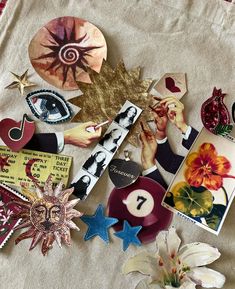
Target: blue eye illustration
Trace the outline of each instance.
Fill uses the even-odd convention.
[[[37,90],[39,91],[34,91],[28,94],[26,98],[26,100],[33,114],[40,120],[50,124],[54,124],[67,121],[72,118],[72,111],[71,109],[65,100],[61,95],[56,92],[49,90]]]

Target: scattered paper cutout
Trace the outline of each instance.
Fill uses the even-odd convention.
[[[52,20],[39,30],[30,42],[29,49],[29,56],[32,64],[36,71],[44,80],[60,89],[69,90],[73,90],[78,89],[77,81],[89,83],[91,82],[89,75],[89,69],[93,70],[99,73],[103,60],[106,59],[107,52],[107,48],[104,36],[97,27],[85,20],[74,17],[60,17]]]
[[[49,174],[52,174],[53,179],[53,183],[58,184],[61,179],[67,186],[69,177],[69,173],[72,162],[72,157],[68,156],[54,154],[23,149],[19,152],[13,152],[5,146],[0,146],[0,161],[2,158],[3,167],[6,162],[11,166],[5,166],[3,170],[0,170],[0,182],[19,187],[35,188],[35,183],[41,186],[43,186]]]
[[[4,184],[0,184],[0,249],[4,246],[11,236],[14,230],[13,230],[15,226],[16,226],[20,223],[20,219],[17,219],[13,218],[13,214],[20,212],[20,211],[19,207],[15,204],[15,201],[28,200],[16,191],[10,188]]]
[[[162,203],[165,207],[210,232],[217,235],[219,234],[228,211],[235,194],[235,162],[231,156],[235,150],[235,144],[226,138],[220,137],[211,133],[207,130],[203,128],[193,145],[188,155],[185,159],[168,189]]]
[[[201,109],[201,117],[204,127],[213,133],[217,134],[215,133],[219,130],[215,128],[219,125],[229,125],[230,123],[230,119],[229,112],[223,101],[223,100],[226,95],[227,94],[222,93],[222,90],[220,89],[217,90],[215,86],[213,90],[212,96],[203,103]]]
[[[148,91],[152,82],[151,79],[140,80],[140,67],[127,71],[122,60],[113,71],[112,67],[106,62],[103,63],[100,73],[91,72],[90,76],[92,81],[92,85],[83,83],[79,83],[79,87],[83,93],[83,95],[70,99],[69,102],[81,108],[81,109],[71,121],[78,122],[85,122],[89,120],[91,115],[93,116],[93,121],[98,123],[108,118],[114,118],[127,99],[128,100],[143,110],[143,112],[140,119],[152,120],[152,117],[149,112],[150,112],[149,106],[152,102],[152,98]],[[128,141],[135,146],[138,146],[138,135],[140,131],[139,124],[139,119],[128,136]]]
[[[104,241],[109,244],[109,238],[108,229],[116,223],[119,221],[115,218],[106,217],[104,214],[104,209],[103,205],[100,204],[97,208],[93,216],[83,215],[81,218],[82,221],[87,224],[88,228],[88,229],[84,237],[85,242],[86,241],[96,236],[98,236]]]
[[[187,91],[186,78],[186,74],[184,73],[166,73],[157,83],[154,87],[159,94],[164,98],[168,96],[172,95],[178,99],[180,99],[185,95]]]
[[[63,190],[63,183],[61,182],[53,189],[52,177],[49,176],[43,188],[37,187],[36,193],[29,192],[27,195],[30,201],[20,201],[16,202],[22,210],[14,216],[22,219],[22,222],[14,228],[16,230],[24,228],[28,230],[19,235],[15,242],[17,244],[21,241],[28,238],[32,238],[32,241],[29,250],[34,249],[39,242],[42,242],[41,247],[41,251],[44,256],[52,247],[55,240],[60,248],[63,242],[70,247],[71,241],[70,229],[80,230],[71,219],[79,217],[83,214],[73,208],[79,201],[79,199],[72,200],[68,200],[73,191],[73,188]]]
[[[55,124],[67,121],[72,118],[72,111],[70,107],[63,97],[58,93],[54,91],[48,90],[43,89],[43,90],[34,91],[28,94],[26,98],[26,100],[33,114],[40,120],[50,124]]]
[[[35,86],[36,84],[29,81],[28,80],[28,68],[21,76],[16,74],[12,72],[10,73],[14,76],[15,80],[7,86],[6,85],[5,89],[18,88],[22,96],[23,94],[24,96],[24,90],[25,88]]]
[[[180,247],[181,240],[177,234],[175,228],[171,228],[167,231],[161,231],[156,239],[157,252],[151,253],[144,251],[130,258],[123,266],[122,271],[124,274],[128,274],[132,272],[138,272],[149,277],[142,280],[137,284],[136,289],[152,289],[150,288],[163,289],[179,288],[195,289],[197,285],[208,288],[216,287],[217,288],[222,288],[225,282],[225,276],[218,272],[204,266],[216,261],[221,255],[217,248],[208,244],[199,242],[191,243]]]
[[[13,151],[17,152],[21,149],[29,142],[33,135],[36,129],[34,121],[31,120],[27,115],[28,114],[24,114],[23,119],[22,121],[18,122],[14,120],[9,118],[3,119],[0,123],[0,136],[5,144]]]
[[[120,231],[114,233],[115,236],[123,240],[123,251],[126,251],[130,244],[136,245],[137,246],[141,246],[141,243],[137,236],[140,231],[142,228],[142,226],[134,226],[136,227],[131,226],[125,219],[123,226],[123,229]]]

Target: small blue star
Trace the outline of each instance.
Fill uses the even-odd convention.
[[[84,237],[85,242],[95,236],[98,236],[107,243],[109,243],[109,241],[108,228],[118,222],[118,219],[104,216],[104,208],[102,204],[100,204],[97,208],[95,214],[91,216],[89,216],[85,215],[80,218],[83,222],[87,224],[88,228],[88,229]]]
[[[136,245],[139,246],[142,244],[137,236],[137,235],[142,228],[142,226],[138,226],[132,227],[126,220],[124,221],[123,230],[121,231],[117,231],[119,232],[114,233],[114,235],[121,239],[123,239],[123,251],[127,251],[126,250],[129,246],[131,243]]]

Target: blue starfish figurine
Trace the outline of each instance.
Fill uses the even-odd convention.
[[[87,224],[88,228],[88,229],[84,237],[85,242],[93,237],[98,236],[107,243],[109,243],[109,241],[108,228],[118,222],[118,219],[114,218],[106,217],[104,214],[104,208],[102,204],[100,204],[97,208],[95,214],[91,216],[85,215],[84,215],[80,218],[83,222]]]
[[[117,231],[119,232],[114,233],[114,235],[123,240],[123,251],[126,251],[130,244],[134,244],[140,247],[141,243],[137,235],[142,228],[142,226],[138,226],[132,227],[126,220],[124,221],[123,230],[121,231]]]

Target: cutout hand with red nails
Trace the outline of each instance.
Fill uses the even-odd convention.
[[[70,144],[81,147],[86,147],[92,143],[100,138],[102,130],[102,127],[100,127],[92,132],[87,131],[87,128],[92,127],[96,127],[97,125],[97,123],[95,123],[91,121],[92,122],[87,122],[79,125],[71,129],[65,131],[64,134],[64,143],[66,144]]]
[[[157,150],[157,143],[155,139],[154,135],[149,127],[146,123],[141,122],[141,125],[142,131],[140,134],[140,138],[142,147],[141,154],[141,160],[144,171],[152,167],[157,164],[156,163],[155,157]]]
[[[171,123],[173,124],[184,134],[186,133],[188,126],[185,121],[184,110],[184,106],[182,102],[181,102],[176,98],[172,96],[168,97],[167,97],[160,101],[160,105],[161,105],[166,109],[168,118]]]
[[[51,153],[57,153],[63,151],[64,145],[68,144],[76,146],[85,148],[100,138],[102,132],[102,128],[97,123],[90,121],[91,122],[82,123],[74,127],[63,132],[51,133],[43,133],[35,134],[29,142],[24,148],[27,149],[34,150]],[[94,128],[93,132],[87,129],[92,127]]]
[[[151,108],[155,123],[156,127],[156,131],[155,136],[157,140],[161,140],[165,138],[166,138],[166,130],[168,121],[167,110],[164,106],[165,105],[161,104],[158,103],[153,106],[149,107]],[[162,100],[160,99],[159,99],[155,97],[156,100]]]
[[[154,105],[150,106],[154,118],[156,129],[154,136],[155,142],[157,142],[157,150],[155,147],[152,152],[155,156],[150,157],[150,162],[146,162],[146,160],[144,160],[145,163],[152,164],[152,169],[148,164],[148,169],[146,165],[147,173],[160,183],[161,178],[159,176],[156,172],[157,168],[153,160],[155,158],[162,168],[171,173],[175,174],[184,158],[183,156],[175,154],[172,150],[169,142],[167,136],[167,124],[170,122],[181,131],[183,137],[182,140],[182,144],[186,149],[190,149],[190,148],[198,134],[196,130],[187,124],[185,120],[184,109],[183,103],[179,101],[175,96],[169,96],[163,99],[156,97],[153,98],[157,101]],[[144,145],[142,153],[147,149]]]

